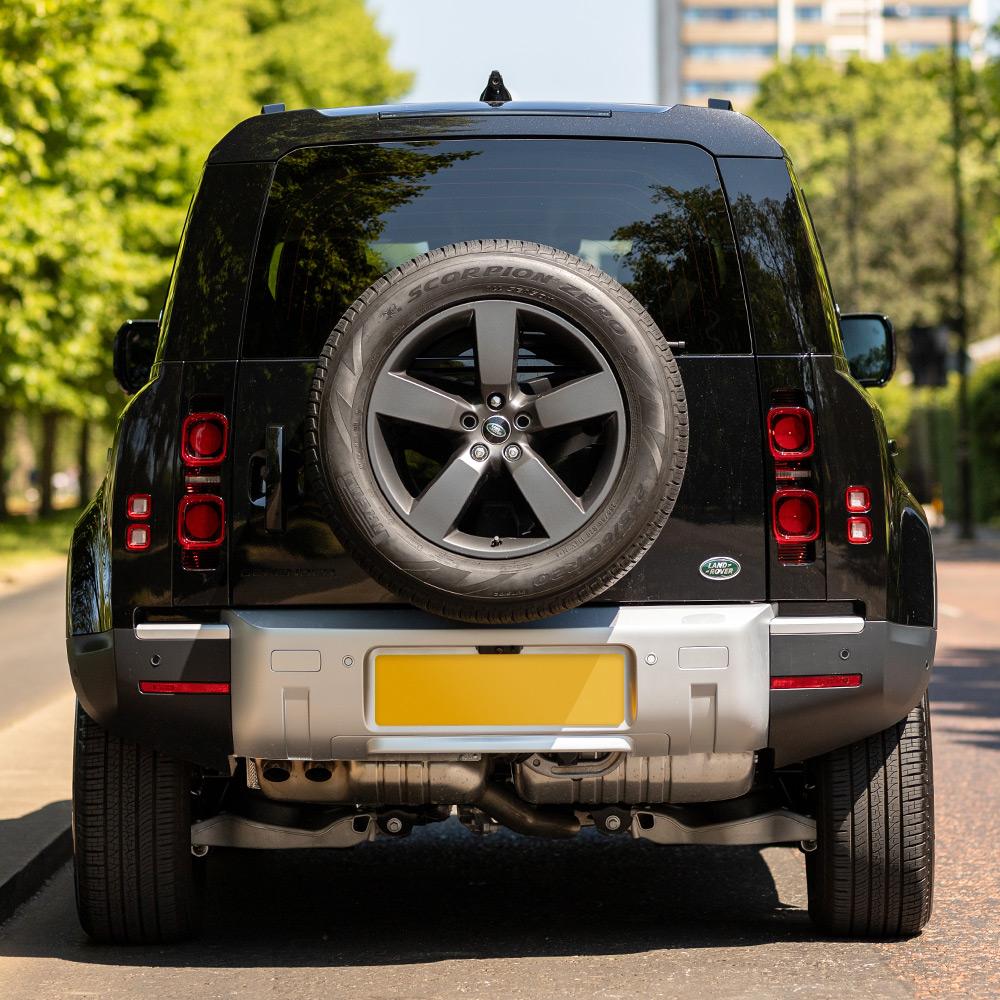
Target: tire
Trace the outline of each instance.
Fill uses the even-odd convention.
[[[111,735],[94,723],[78,705],[75,736],[72,815],[76,904],[83,931],[98,942],[128,945],[177,942],[195,935],[200,926],[200,865],[196,866],[190,847],[191,804],[189,768],[184,764]]]
[[[823,756],[814,761],[817,803],[817,848],[806,856],[810,916],[818,927],[831,934],[874,939],[906,937],[919,933],[930,917],[932,904],[934,848],[932,759],[929,705],[926,695],[904,720],[878,734]]]
[[[595,598],[626,574],[653,543],[671,512],[682,483],[688,444],[687,407],[679,370],[664,336],[640,304],[616,280],[576,257],[553,248],[524,242],[499,240],[455,244],[407,262],[376,281],[347,311],[324,346],[311,389],[306,426],[306,463],[311,486],[341,542],[374,579],[407,602],[439,616],[487,625],[524,622],[559,613]],[[550,509],[544,529],[518,537],[498,531],[486,547],[490,533],[432,536],[408,521],[405,506],[430,495],[429,487],[395,502],[371,443],[376,412],[372,397],[405,341],[442,315],[468,314],[479,338],[479,307],[507,309],[513,302],[517,329],[523,331],[523,310],[549,317],[587,345],[608,377],[600,390],[620,394],[620,413],[608,422],[617,443],[614,462],[594,463],[607,480],[591,510],[576,493],[582,511],[550,530],[556,518]],[[516,459],[504,466],[512,446],[481,447],[492,416],[483,409],[491,398],[542,406],[534,388],[523,389],[516,366],[507,397],[489,395],[478,345],[470,360],[481,424],[458,442],[447,461],[476,469],[468,455],[489,451],[487,469],[520,482]],[[513,441],[522,416],[510,411],[507,427]],[[516,453],[524,463],[538,459],[531,444]],[[516,359],[522,335],[519,331],[513,340]],[[445,532],[454,530],[463,507]]]

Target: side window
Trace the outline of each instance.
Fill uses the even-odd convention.
[[[207,166],[186,222],[164,310],[158,360],[223,360],[236,358],[254,241],[272,169],[270,164],[263,163]]]
[[[668,339],[684,341],[689,354],[750,353],[750,334],[736,247],[715,162],[706,152],[689,144],[636,141],[568,139],[548,140],[480,140],[345,145],[294,151],[279,161],[263,221],[254,268],[242,352],[248,358],[315,357],[336,323],[357,296],[387,270],[429,250],[461,241],[500,238],[525,240],[564,249],[617,278],[647,308]]]
[[[742,262],[758,354],[777,355],[804,353],[833,354],[838,340],[836,314],[817,240],[808,219],[806,205],[783,159],[719,158],[720,169],[727,191]]]

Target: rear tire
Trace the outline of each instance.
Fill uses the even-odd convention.
[[[806,856],[810,916],[821,929],[833,934],[875,939],[912,936],[920,932],[931,916],[934,855],[932,759],[929,705],[926,695],[904,720],[874,736],[819,757],[814,763],[817,801],[817,849]]]
[[[200,927],[200,882],[190,843],[191,806],[189,766],[105,732],[77,705],[73,784],[73,830],[76,901],[80,923],[87,934],[99,942],[122,944],[154,944],[178,941],[193,936]]]

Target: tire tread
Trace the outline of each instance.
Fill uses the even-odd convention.
[[[934,847],[932,765],[929,708],[926,695],[904,720],[869,738],[832,752],[813,762],[817,799],[817,849],[807,856],[810,915],[819,926],[831,933],[866,938],[890,938],[916,935],[929,920],[932,904]]]

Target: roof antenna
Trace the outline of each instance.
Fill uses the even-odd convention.
[[[494,106],[498,106],[504,103],[512,100],[511,95],[504,83],[502,76],[499,71],[494,69],[489,76],[488,82],[479,99]]]

